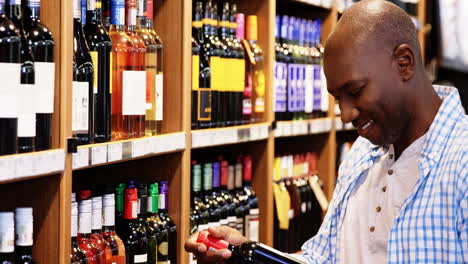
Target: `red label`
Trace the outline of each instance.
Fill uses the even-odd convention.
[[[244,168],[243,177],[244,175],[243,180],[246,181],[250,182],[252,179],[252,161],[250,156],[246,156],[243,161],[243,170]]]
[[[125,189],[124,213],[124,218],[127,219],[136,219],[137,217],[137,212],[138,200],[137,191],[136,187],[131,189]]]
[[[201,243],[207,246],[208,249],[214,249],[218,250],[223,249],[227,249],[229,245],[229,243],[228,242],[221,239],[216,238],[210,235],[208,231],[200,231],[197,239],[197,243]]]
[[[224,160],[222,160],[221,163],[221,186],[227,186],[228,182],[228,162]]]

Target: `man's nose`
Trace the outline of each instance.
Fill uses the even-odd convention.
[[[359,110],[355,107],[355,105],[351,103],[346,100],[340,100],[339,103],[339,105],[341,113],[341,119],[343,123],[349,123],[358,118],[359,114]]]

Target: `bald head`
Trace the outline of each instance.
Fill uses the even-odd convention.
[[[327,41],[325,51],[327,54],[327,50],[332,51],[337,48],[342,49],[341,44],[346,43],[346,46],[352,45],[353,49],[363,48],[368,52],[384,52],[390,55],[398,45],[407,44],[412,48],[418,61],[422,62],[416,28],[408,15],[399,7],[387,1],[381,0],[365,0],[352,5],[342,16],[337,25],[335,30]]]

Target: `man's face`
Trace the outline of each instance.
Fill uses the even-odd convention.
[[[405,99],[403,85],[397,69],[397,65],[390,51],[386,51],[362,46],[353,49],[349,43],[339,43],[332,47],[330,51],[326,51],[324,62],[324,69],[327,79],[328,91],[338,100],[343,122],[352,122],[357,129],[360,136],[366,138],[376,145],[393,144],[399,137],[408,120],[408,115],[405,111]]]

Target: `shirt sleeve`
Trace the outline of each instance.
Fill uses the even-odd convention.
[[[459,244],[461,247],[462,257],[462,263],[468,263],[468,189],[465,188],[465,192],[463,197],[460,203],[459,211],[457,219],[458,226]],[[464,169],[462,171],[462,177],[468,177],[468,164],[465,163]]]

